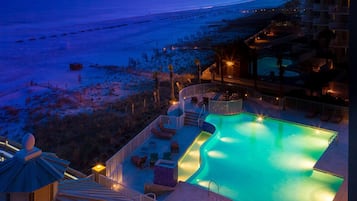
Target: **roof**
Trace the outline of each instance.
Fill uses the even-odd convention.
[[[65,170],[68,168],[69,162],[65,160],[58,158],[55,154],[43,152],[37,148],[33,146],[22,146],[26,148],[19,150],[12,158],[6,160],[0,164],[0,192],[32,192],[37,190],[45,186],[61,179],[63,179]],[[34,145],[34,139],[32,139],[33,143]]]
[[[97,183],[93,181],[89,178],[83,178],[85,179],[73,180],[67,180],[59,183],[59,188],[57,196],[55,201],[125,201],[134,200],[120,192],[117,192]]]
[[[164,201],[199,201],[203,200],[208,201],[215,200],[226,201],[230,201],[232,200],[221,195],[211,191],[208,191],[202,187],[189,184],[190,183],[183,182],[179,182],[175,188],[175,190],[170,194],[166,197]]]

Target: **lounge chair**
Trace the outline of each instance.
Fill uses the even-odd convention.
[[[343,118],[343,114],[340,112],[336,112],[331,116],[330,121],[334,123],[340,123],[341,122]]]
[[[174,129],[166,128],[162,122],[160,122],[159,125],[161,131],[167,133],[171,133],[169,134],[175,135],[176,134],[176,130]]]
[[[171,160],[172,159],[171,152],[164,152],[163,155],[162,159],[167,160]]]
[[[323,121],[329,121],[330,117],[331,119],[332,113],[330,110],[326,110],[322,112],[320,116],[320,120]]]
[[[194,96],[195,97],[191,97],[191,103],[193,104],[197,104],[198,102],[198,98]]]
[[[135,155],[131,157],[131,160],[134,165],[139,168],[143,168],[145,165],[147,158],[147,156],[140,157],[140,156]]]
[[[305,117],[309,118],[313,118],[317,116],[319,113],[319,111],[315,108],[313,108],[309,110],[305,115]]]
[[[199,107],[202,107],[204,104],[207,108],[209,102],[209,98],[207,97],[202,97],[202,99],[198,104]]]
[[[162,139],[170,139],[172,138],[172,134],[170,133],[164,132],[159,130],[155,128],[152,128],[151,131],[153,134],[155,136]]]
[[[179,143],[178,145],[177,141],[173,141],[172,143],[171,141],[170,149],[171,153],[179,153]]]

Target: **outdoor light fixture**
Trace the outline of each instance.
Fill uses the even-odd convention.
[[[113,184],[112,186],[112,190],[117,191],[121,188],[120,187],[118,184]]]
[[[171,103],[169,104],[173,105],[177,105],[179,102],[175,100],[173,100],[169,102]]]
[[[98,173],[103,171],[105,168],[106,167],[100,164],[95,165],[92,169],[94,171]]]
[[[226,61],[226,65],[229,67],[232,67],[234,64],[234,62],[232,61]]]
[[[257,119],[255,119],[259,122],[262,122],[263,120],[263,115],[258,115]]]

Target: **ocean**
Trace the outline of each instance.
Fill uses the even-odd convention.
[[[9,1],[1,0],[0,14],[0,105],[13,104],[9,101],[16,102],[22,94],[14,95],[20,91],[27,89],[29,83],[34,82],[42,84],[50,84],[64,88],[69,88],[73,85],[79,85],[75,81],[78,75],[68,72],[68,65],[72,62],[79,62],[87,66],[92,64],[124,66],[128,64],[128,59],[141,57],[145,53],[152,52],[153,48],[159,49],[175,43],[180,39],[190,38],[205,31],[207,24],[225,19],[235,19],[243,14],[239,11],[263,8],[273,8],[284,4],[288,0],[182,0],[178,1],[158,0],[65,0],[59,1],[37,0],[33,1],[25,0],[15,0]],[[177,11],[187,11],[184,17],[178,16]],[[215,8],[229,7],[222,11]],[[106,79],[101,77],[97,79]],[[86,73],[85,69],[82,73]]]

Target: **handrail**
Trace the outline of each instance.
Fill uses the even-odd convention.
[[[206,112],[206,106],[204,103],[203,105],[198,116],[198,120],[197,118],[198,124],[199,129],[202,125],[202,118],[201,118],[203,113],[204,115]]]
[[[219,185],[217,184],[218,183],[213,180],[210,180],[208,184],[208,195],[210,195],[211,190],[210,189],[211,183],[214,183],[217,187],[217,193],[219,193]]]
[[[125,159],[138,147],[146,140],[152,135],[151,130],[153,128],[157,127],[158,124],[159,126],[159,122],[166,121],[174,122],[174,128],[178,129],[182,127],[183,123],[183,114],[179,117],[169,116],[165,115],[161,115],[154,120],[124,146],[118,151],[110,158],[106,161],[106,176],[118,182],[122,182],[123,177],[122,174],[122,164]]]
[[[335,135],[331,135],[328,140],[328,143],[329,145],[338,137],[337,134],[333,134]]]
[[[14,154],[13,153],[9,153],[9,151],[15,153],[19,151],[22,147],[21,147],[22,145],[16,142],[9,141],[9,140],[3,137],[0,137],[0,146],[0,150],[4,155],[6,157],[10,158],[11,155],[11,158]],[[84,174],[72,168],[68,167],[64,174],[69,178],[76,180],[77,179],[80,177],[84,177],[82,176],[86,174]],[[3,150],[2,148],[3,146]]]

